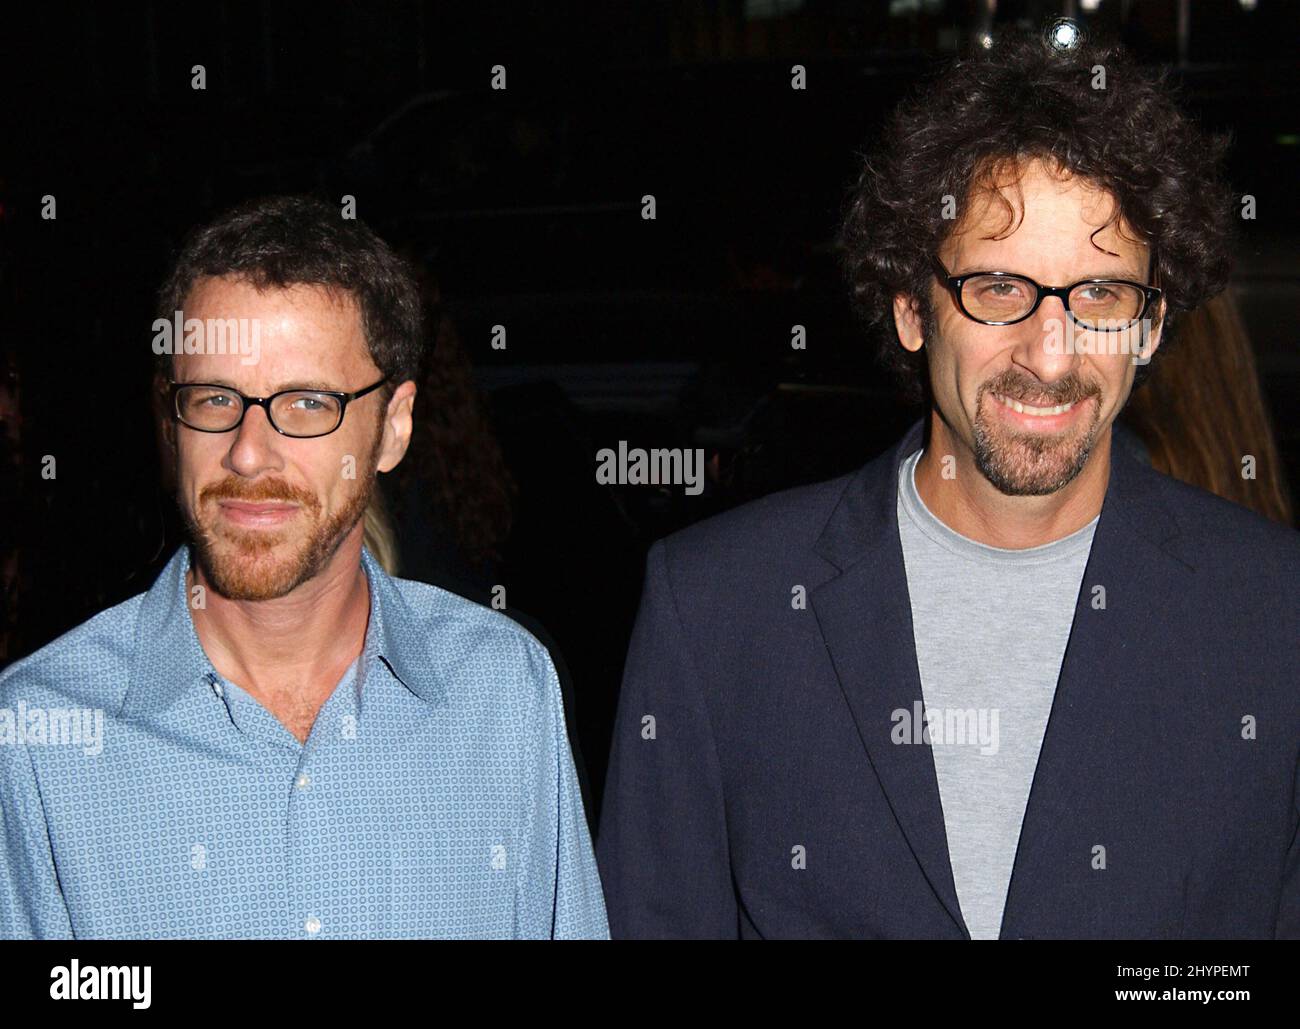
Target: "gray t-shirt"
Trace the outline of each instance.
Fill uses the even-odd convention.
[[[916,489],[914,472],[921,450],[901,464],[898,498],[898,515],[927,727],[934,759],[956,891],[972,939],[997,939],[1024,814],[1097,520],[1049,544],[1018,550],[997,548],[974,541],[952,530],[928,510]],[[900,733],[908,741],[921,737]]]

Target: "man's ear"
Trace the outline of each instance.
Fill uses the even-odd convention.
[[[159,429],[159,439],[174,452],[176,445],[176,422],[169,408],[169,385],[166,377],[157,373],[152,380],[151,391],[152,412]]]
[[[388,472],[398,465],[408,449],[413,429],[413,404],[417,389],[415,381],[407,380],[398,386],[389,401],[382,428],[383,435],[377,467],[378,472]]]
[[[1166,312],[1163,298],[1161,298],[1154,314],[1118,333],[1121,352],[1131,353],[1133,364],[1149,364],[1162,341]]]
[[[1163,338],[1163,330],[1165,326],[1166,310],[1165,301],[1162,296],[1158,302],[1156,318],[1151,319],[1151,328],[1144,346],[1145,356],[1148,361],[1153,357]]]
[[[156,376],[152,384],[151,395],[152,414],[155,422],[162,485],[165,491],[170,493],[175,486],[178,457],[177,440],[177,423],[168,406],[167,383],[164,377]]]
[[[914,297],[901,293],[894,296],[894,320],[899,340],[905,349],[912,352],[918,352],[924,343],[923,324],[919,303]]]

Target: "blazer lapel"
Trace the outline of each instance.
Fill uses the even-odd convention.
[[[872,766],[905,837],[934,892],[957,925],[966,933],[952,876],[939,792],[931,749],[927,742],[899,745],[890,740],[901,710],[912,721],[922,701],[908,590],[896,514],[898,472],[901,462],[922,445],[924,422],[917,422],[894,450],[867,464],[852,480],[820,536],[816,549],[839,572],[811,592],[811,601],[826,646]]]
[[[1110,479],[1077,600],[1075,614],[1025,812],[1003,918],[1004,936],[1032,927],[1034,910],[1044,910],[1043,899],[1061,887],[1061,859],[1052,846],[1053,829],[1086,805],[1090,768],[1109,766],[1108,749],[1115,712],[1134,700],[1127,686],[1135,657],[1148,646],[1153,624],[1150,615],[1166,606],[1161,594],[1179,591],[1194,567],[1176,549],[1177,526],[1171,513],[1152,489],[1156,473],[1142,465],[1112,439]],[[1105,590],[1105,607],[1099,606],[1098,586]]]
[[[1062,872],[1052,847],[1053,829],[1077,809],[1089,784],[1084,770],[1106,760],[1107,721],[1128,698],[1115,692],[1150,629],[1144,614],[1161,608],[1161,593],[1177,588],[1195,568],[1178,550],[1176,522],[1153,488],[1156,474],[1112,441],[1108,487],[1076,604],[1076,610],[1026,808],[1004,912],[1003,934],[1016,935],[1053,892]],[[924,423],[918,421],[894,449],[866,465],[851,481],[820,536],[815,549],[836,571],[811,593],[812,607],[860,737],[894,815],[930,885],[956,924],[966,931],[954,885],[931,746],[898,744],[890,739],[899,710],[913,718],[922,699],[909,596],[896,514],[898,473],[901,462],[922,444]],[[1107,589],[1106,608],[1096,606],[1096,586]]]

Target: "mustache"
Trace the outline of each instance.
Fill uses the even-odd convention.
[[[1046,407],[1078,402],[1093,396],[1101,396],[1100,387],[1094,382],[1085,382],[1076,375],[1072,375],[1049,386],[1028,382],[1015,373],[1003,373],[984,383],[979,392],[996,394],[1021,403],[1036,407]]]
[[[313,510],[319,507],[319,502],[315,494],[279,480],[268,480],[260,482],[252,482],[232,477],[205,486],[199,493],[198,500],[201,505],[210,501],[234,500],[252,503],[263,502],[291,502]]]

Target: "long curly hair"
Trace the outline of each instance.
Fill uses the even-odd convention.
[[[1106,190],[1117,202],[1114,218],[1152,248],[1153,281],[1164,289],[1162,354],[1176,319],[1225,287],[1231,268],[1235,196],[1221,179],[1220,164],[1229,140],[1203,132],[1179,110],[1168,75],[1144,71],[1116,44],[1083,40],[1064,50],[1053,48],[1046,35],[1018,33],[957,61],[902,103],[888,123],[878,149],[864,157],[860,175],[848,195],[838,243],[855,310],[879,341],[881,362],[898,376],[906,398],[916,402],[929,395],[924,349],[911,354],[898,343],[893,321],[893,298],[900,294],[915,299],[932,330],[933,256],[962,221],[951,217],[951,197],[963,212],[972,198],[987,192],[1012,210],[995,186],[1030,161],[1041,160]],[[1150,366],[1138,365],[1136,382],[1141,382]]]

